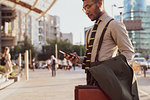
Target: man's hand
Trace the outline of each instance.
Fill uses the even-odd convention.
[[[71,54],[66,54],[65,52],[64,57],[68,60],[69,60],[73,63],[77,63],[79,60],[78,56],[76,52],[75,52]]]

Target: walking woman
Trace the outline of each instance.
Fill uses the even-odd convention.
[[[3,58],[2,56],[3,60],[3,65],[4,65],[6,69],[5,72],[6,80],[8,80],[8,76],[12,71],[12,67],[11,56],[9,52],[11,50],[7,47],[6,46],[3,54]]]

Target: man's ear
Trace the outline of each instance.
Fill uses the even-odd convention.
[[[99,9],[102,5],[102,1],[99,1],[97,2]]]

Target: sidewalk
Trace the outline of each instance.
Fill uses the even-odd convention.
[[[146,77],[144,77],[144,74],[135,75],[137,76],[137,78],[139,89],[140,98],[142,98],[139,100],[150,100],[150,70],[149,68],[147,72],[146,70]]]
[[[51,77],[51,72],[50,72],[46,69],[39,69],[34,72],[31,69],[30,74],[30,78],[27,82],[23,76],[22,79],[20,82],[15,83],[12,85],[2,90],[0,90],[0,100],[74,100],[74,87],[77,85],[82,84],[82,85],[86,83],[85,80],[85,75],[84,70],[77,68],[77,70],[75,71],[71,69],[70,71],[58,70],[57,73],[56,77]],[[145,79],[143,75],[138,75],[137,77],[139,88],[140,97],[141,99],[139,100],[150,100],[150,70],[147,71],[147,76]]]
[[[25,81],[25,78],[22,79],[21,82],[16,83],[9,87],[0,91],[0,100],[74,100],[74,89],[75,85],[81,84],[85,84],[85,74],[83,70],[79,69],[76,71],[71,70],[69,71],[64,71],[58,70],[57,73],[56,77],[51,77],[51,73],[46,69],[39,69],[34,72],[31,69],[30,74],[30,79],[27,81]]]

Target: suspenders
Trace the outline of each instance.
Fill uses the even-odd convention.
[[[102,34],[100,38],[99,43],[97,50],[96,57],[95,56],[95,61],[98,62],[99,52],[101,48],[104,36],[105,33],[109,24],[112,20],[113,20],[115,19],[111,19],[106,25],[102,32]]]
[[[101,48],[103,39],[104,37],[104,35],[110,22],[115,19],[111,19],[106,25],[102,32],[102,34],[100,38],[99,43],[96,54],[95,61],[98,62],[98,60],[99,54],[98,54]],[[87,35],[87,43],[88,41],[88,36],[89,38],[90,29]]]

